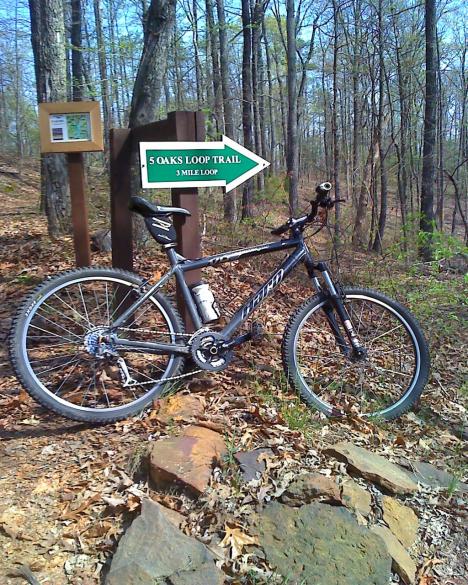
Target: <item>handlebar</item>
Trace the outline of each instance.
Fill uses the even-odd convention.
[[[345,201],[341,199],[333,200],[328,196],[333,186],[330,182],[323,182],[316,187],[317,197],[310,202],[312,207],[312,208],[309,214],[301,218],[296,219],[294,218],[289,218],[287,222],[278,227],[271,230],[271,235],[281,235],[296,226],[302,228],[308,223],[312,222],[315,218],[318,212],[318,208],[321,207],[327,210],[333,208],[336,202]]]
[[[316,192],[318,196],[323,196],[328,194],[332,188],[332,184],[329,182],[323,182],[316,187]]]

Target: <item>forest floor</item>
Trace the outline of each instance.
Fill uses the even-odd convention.
[[[2,341],[0,368],[0,584],[13,585],[24,583],[24,566],[34,573],[38,583],[88,585],[100,583],[120,534],[136,514],[141,498],[149,489],[140,461],[147,442],[175,433],[178,429],[161,424],[151,411],[139,417],[104,427],[93,427],[61,419],[35,404],[19,385],[10,368],[6,347],[11,319],[22,297],[46,276],[73,267],[73,248],[71,236],[52,243],[47,235],[46,222],[38,212],[37,170],[25,167],[21,176],[0,172],[2,207],[0,223],[0,334]],[[456,556],[455,550],[468,550],[466,504],[456,491],[456,481],[467,481],[468,456],[466,438],[467,382],[467,298],[464,277],[427,266],[408,267],[389,256],[384,258],[348,251],[339,262],[343,281],[377,288],[406,303],[419,319],[431,346],[432,374],[417,410],[389,423],[373,423],[352,419],[333,422],[306,408],[285,386],[281,375],[280,338],[289,314],[312,293],[303,273],[289,279],[255,317],[265,325],[267,335],[259,345],[242,347],[229,370],[188,381],[184,388],[199,396],[205,406],[205,421],[223,430],[231,445],[246,448],[274,445],[280,438],[290,455],[271,472],[273,483],[281,473],[313,465],[305,453],[319,459],[323,447],[343,439],[373,449],[395,461],[406,459],[427,461],[454,474],[454,488],[422,500],[417,514],[425,520],[418,556],[420,585],[468,583],[468,560]],[[268,274],[277,258],[269,256],[238,263],[232,269],[212,268],[206,277],[225,309],[229,311]],[[198,503],[178,494],[153,495],[188,518],[187,532],[203,534],[203,505],[214,515],[233,514],[241,489],[228,461],[217,478],[219,501]],[[152,279],[162,271],[164,259],[153,245],[136,256],[136,271]],[[246,244],[238,234],[227,238],[219,228],[214,234],[208,212],[204,252],[222,251],[225,246]],[[249,239],[268,240],[267,231],[258,225],[248,229]],[[93,264],[110,265],[110,255],[94,253]],[[231,573],[240,570],[239,560],[230,564]],[[257,582],[243,576],[238,583]],[[269,485],[263,485],[263,498]]]

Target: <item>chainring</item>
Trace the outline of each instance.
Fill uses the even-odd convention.
[[[221,345],[228,341],[220,334],[213,331],[205,331],[195,335],[191,342],[191,356],[195,364],[200,368],[208,371],[215,372],[223,370],[231,363],[233,356],[233,352],[229,350],[222,350]]]

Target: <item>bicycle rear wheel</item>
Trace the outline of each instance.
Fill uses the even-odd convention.
[[[166,390],[171,383],[166,380],[177,375],[183,364],[183,358],[178,355],[157,355],[139,351],[125,352],[101,341],[117,315],[138,298],[138,292],[143,280],[134,274],[114,269],[81,269],[64,273],[46,281],[36,289],[20,308],[14,320],[10,340],[10,355],[15,372],[29,394],[47,408],[65,417],[80,421],[100,423],[116,421],[138,413]],[[119,336],[134,341],[156,341],[170,343],[183,343],[184,328],[176,310],[163,294],[155,294],[136,311],[125,326],[115,331]]]
[[[428,347],[417,321],[403,306],[379,293],[368,289],[346,288],[344,292],[344,302],[358,336],[366,351],[366,357],[360,360],[340,348],[328,322],[324,308],[329,301],[324,295],[313,296],[293,315],[287,327],[283,341],[283,364],[290,382],[308,404],[315,407],[328,416],[342,416],[348,413],[378,417],[389,420],[399,416],[411,407],[421,394],[429,375],[430,360]]]

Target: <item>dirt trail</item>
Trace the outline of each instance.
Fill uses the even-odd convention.
[[[176,432],[178,428],[161,425],[152,415],[102,428],[92,428],[56,418],[32,402],[11,373],[6,352],[6,341],[11,319],[20,299],[47,275],[73,266],[73,250],[70,236],[51,243],[47,236],[45,220],[38,214],[37,173],[29,170],[22,181],[11,175],[0,175],[2,206],[0,221],[0,334],[2,342],[0,361],[0,584],[15,585],[26,582],[17,572],[24,564],[44,583],[56,585],[88,585],[101,583],[102,568],[112,551],[125,523],[135,515],[141,496],[149,490],[144,476],[133,473],[139,468],[142,449],[146,442]],[[459,329],[443,332],[432,307],[423,322],[425,328],[437,323],[429,332],[434,355],[434,374],[419,412],[382,426],[348,421],[341,423],[326,421],[304,407],[285,388],[280,375],[280,339],[287,317],[296,305],[311,293],[306,280],[301,274],[295,280],[283,285],[270,304],[260,310],[257,317],[271,335],[262,344],[241,350],[233,367],[204,381],[191,381],[185,387],[201,394],[206,405],[205,420],[223,429],[232,445],[250,448],[264,445],[267,439],[285,451],[296,463],[301,460],[301,444],[319,451],[321,446],[344,438],[391,455],[426,460],[451,469],[461,479],[466,478],[467,448],[456,431],[467,418],[460,388],[464,374],[462,358],[464,348]],[[457,496],[441,495],[433,507],[441,517],[440,531],[451,529],[452,538],[442,538],[434,521],[426,535],[421,559],[432,561],[438,577],[420,584],[457,583],[465,570],[456,556],[457,546],[462,548],[467,506]],[[232,309],[271,270],[273,260],[236,264],[231,272],[213,268],[214,289],[222,304]],[[156,495],[186,515],[193,511],[192,528],[203,514],[193,503],[177,496]],[[429,295],[429,280],[422,282],[402,276],[410,301],[413,295],[416,309],[420,290]],[[161,257],[151,249],[151,258],[140,256],[136,262],[145,266],[145,276],[153,277],[161,271]],[[234,493],[235,474],[228,472],[217,480],[225,492]],[[460,297],[447,298],[446,308],[439,304],[439,311],[450,310]],[[94,262],[109,264],[108,255],[94,255]],[[452,287],[458,296],[458,280]]]

